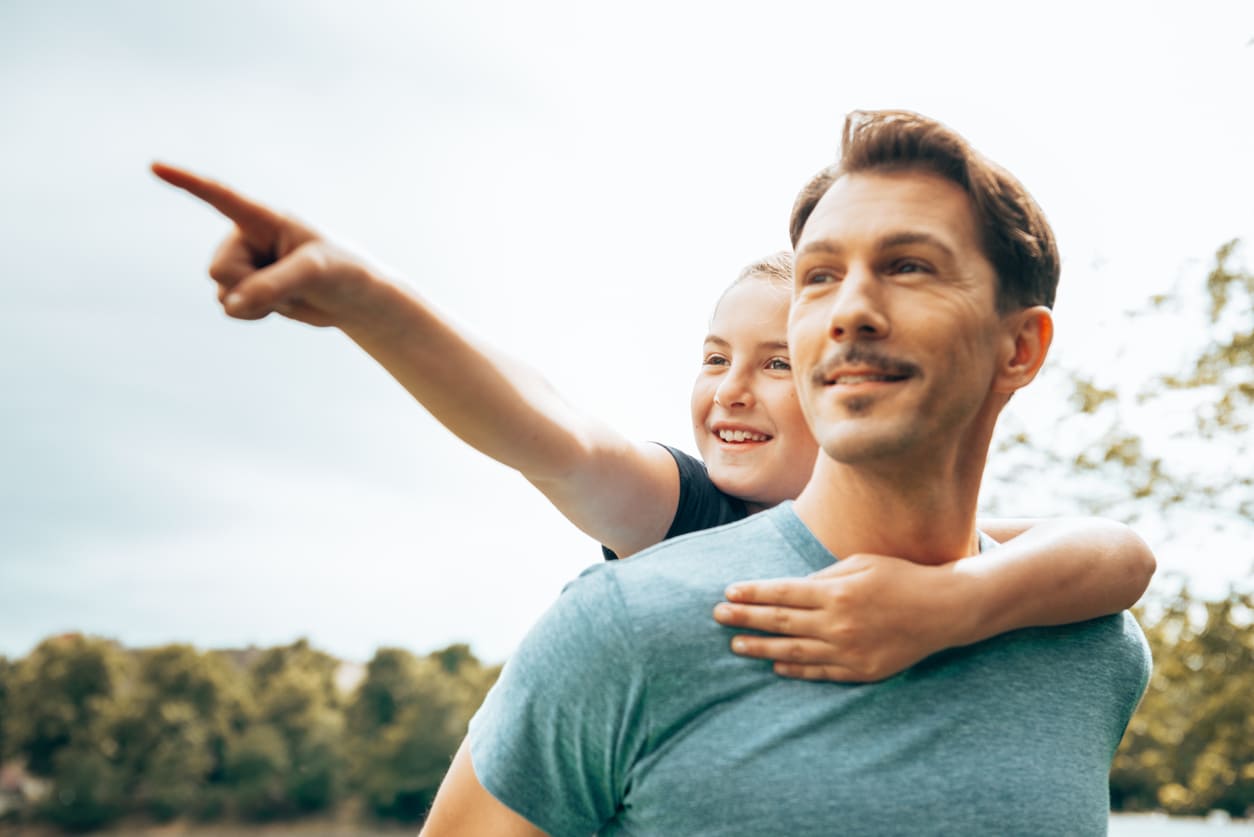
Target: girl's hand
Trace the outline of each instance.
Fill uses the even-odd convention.
[[[738,582],[726,590],[727,601],[714,607],[714,618],[722,625],[766,632],[775,636],[738,635],[732,639],[732,651],[743,656],[775,660],[774,671],[781,676],[812,680],[868,682],[889,678],[937,651],[962,643],[960,638],[969,635],[968,622],[976,618],[971,607],[973,590],[963,596],[963,587],[972,581],[949,565],[933,567],[883,555],[855,554],[807,577]]]
[[[313,229],[288,216],[275,211],[219,183],[169,165],[154,163],[151,168],[157,177],[205,202],[235,224],[235,228],[218,248],[208,272],[218,285],[218,297],[227,315],[241,319],[257,320],[275,312],[310,325],[343,327],[370,315],[362,310],[374,277],[362,261],[337,247]]]

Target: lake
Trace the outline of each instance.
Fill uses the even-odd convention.
[[[1125,815],[1111,816],[1109,837],[1237,837],[1241,835],[1254,835],[1254,821],[1247,820],[1226,822],[1196,818],[1169,818],[1164,815],[1151,814],[1147,815]]]

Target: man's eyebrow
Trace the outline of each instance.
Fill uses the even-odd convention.
[[[937,236],[921,231],[911,230],[891,233],[880,238],[877,242],[878,249],[887,249],[892,247],[919,244],[935,247],[940,250],[950,259],[955,259],[955,254],[952,248]]]
[[[839,255],[844,253],[845,248],[838,244],[829,240],[820,239],[807,244],[795,253],[795,259],[799,260],[805,256],[814,253],[819,253],[835,255]]]
[[[703,341],[703,345],[713,343],[725,347],[730,345],[728,341],[714,334],[708,334]]]
[[[945,253],[950,258],[956,258],[952,248],[940,238],[928,232],[916,230],[903,230],[885,234],[875,241],[876,249],[887,249],[892,247],[919,244],[933,246]],[[812,253],[818,253],[830,255],[843,255],[847,249],[841,244],[831,240],[818,240],[808,244],[796,252],[796,259],[799,260]]]

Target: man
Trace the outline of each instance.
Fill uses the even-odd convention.
[[[963,572],[963,560],[982,547],[974,519],[980,480],[996,418],[1011,394],[1035,378],[1052,339],[1050,311],[1060,268],[1053,236],[1041,212],[1019,183],[939,123],[907,112],[852,113],[846,124],[841,159],[802,190],[790,224],[797,259],[788,339],[799,398],[821,451],[814,475],[797,500],[730,526],[666,543],[626,562],[595,567],[573,582],[516,651],[475,719],[428,818],[426,834],[1006,834],[1096,834],[1106,832],[1108,763],[1147,681],[1149,661],[1144,639],[1127,613],[1059,628],[1023,630],[937,655],[881,683],[860,685],[781,680],[763,663],[726,653],[731,632],[709,619],[727,584],[744,577],[804,575],[854,553],[887,554]],[[739,609],[739,624],[764,629],[783,611]]]

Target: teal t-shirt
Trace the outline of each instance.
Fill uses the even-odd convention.
[[[835,561],[786,503],[743,521],[665,542],[626,561],[593,566],[569,586],[516,650],[470,726],[471,756],[479,780],[496,798],[550,834],[744,835],[1105,834],[1108,813],[1108,770],[1114,751],[1148,680],[1149,654],[1142,632],[1128,613],[1058,628],[1021,630],[972,646],[943,652],[886,681],[872,684],[819,683],[778,678],[767,662],[738,657],[727,648],[734,631],[716,624],[710,614],[730,582],[754,578],[806,575]]]

